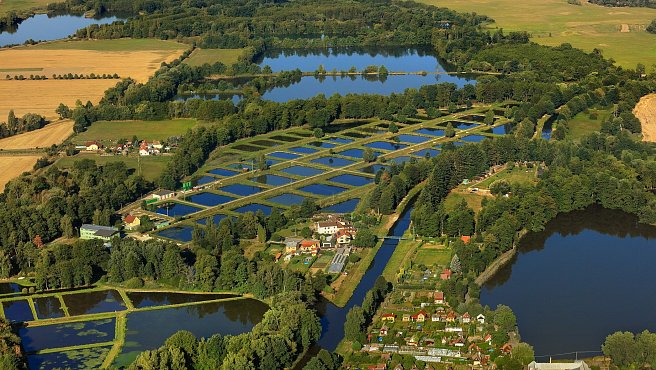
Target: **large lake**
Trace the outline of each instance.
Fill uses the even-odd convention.
[[[21,44],[30,39],[37,41],[46,41],[62,39],[74,34],[77,30],[93,24],[109,24],[121,19],[113,16],[98,19],[72,15],[62,15],[50,16],[46,14],[39,14],[27,19],[20,23],[16,29],[3,32],[0,33],[0,47],[13,44]]]
[[[639,224],[636,217],[620,211],[609,210],[594,206],[584,210],[561,215],[547,225],[544,231],[530,234],[522,239],[517,257],[481,289],[481,303],[493,307],[502,304],[510,306],[516,314],[522,340],[534,345],[536,355],[548,355],[579,351],[599,351],[606,336],[618,330],[637,332],[647,329],[656,332],[656,317],[652,314],[656,303],[656,288],[652,283],[656,278],[654,263],[656,259],[656,227]]]

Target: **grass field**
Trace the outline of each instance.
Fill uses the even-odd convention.
[[[418,250],[414,258],[414,262],[417,266],[422,264],[425,266],[439,265],[444,266],[449,264],[452,258],[450,250],[444,249],[440,249],[433,247],[423,247]]]
[[[0,150],[6,150],[27,149],[48,147],[54,144],[59,144],[66,140],[69,136],[73,134],[73,120],[61,120],[47,125],[41,129],[25,133],[2,139],[0,139]]]
[[[193,66],[199,66],[206,63],[213,64],[217,62],[220,62],[226,65],[231,65],[237,62],[239,57],[244,53],[244,49],[195,49],[189,57],[183,63]]]
[[[19,11],[28,10],[34,8],[41,7],[45,8],[48,4],[52,2],[51,0],[2,0],[0,3],[0,16],[3,16],[8,13],[12,11],[21,12]]]
[[[126,139],[131,140],[134,135],[140,140],[163,140],[173,136],[183,135],[188,129],[196,125],[197,121],[193,119],[179,119],[175,120],[149,121],[99,121],[92,124],[86,131],[77,135],[72,139],[76,143],[83,143],[87,141],[96,141],[114,142],[119,139]]]
[[[153,181],[156,180],[170,159],[172,157],[166,156],[148,156],[139,158],[135,156],[131,156],[127,157],[123,156],[102,156],[95,154],[85,153],[81,153],[71,157],[65,157],[58,160],[55,164],[60,168],[70,168],[76,160],[87,159],[95,160],[98,165],[101,165],[112,162],[119,161],[126,163],[127,167],[134,170],[134,173],[139,173],[138,168],[140,161],[141,173],[147,180]]]
[[[484,197],[483,195],[476,193],[469,193],[465,188],[461,186],[451,191],[445,200],[445,208],[448,210],[454,210],[463,198],[467,203],[468,207],[474,210],[474,212],[478,213],[482,207],[482,201]]]
[[[559,45],[563,43],[569,43],[576,47],[590,52],[595,48],[601,49],[606,57],[614,59],[620,66],[634,69],[637,63],[642,63],[649,67],[656,63],[656,35],[649,34],[644,29],[656,16],[656,9],[623,7],[619,8],[604,7],[590,4],[584,1],[582,6],[570,5],[564,0],[417,0],[420,2],[464,12],[473,12],[489,16],[497,21],[491,28],[501,27],[506,31],[529,31],[533,36],[532,41],[546,45]],[[626,29],[630,32],[621,32],[622,28]]]
[[[569,121],[569,131],[568,136],[573,139],[579,139],[594,132],[599,132],[601,128],[601,123],[611,114],[611,110],[591,109],[589,114],[581,112]],[[597,113],[597,118],[595,119],[590,118],[590,113]]]
[[[0,156],[0,191],[4,190],[5,185],[11,180],[24,172],[31,171],[35,163],[42,156]]]
[[[529,169],[522,167],[517,166],[512,169],[505,169],[499,172],[476,184],[476,187],[484,189],[488,189],[491,184],[496,181],[501,179],[505,179],[510,183],[521,183],[528,184],[526,183],[536,182],[535,169]]]

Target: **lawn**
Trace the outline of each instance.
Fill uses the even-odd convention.
[[[395,249],[382,274],[385,279],[390,282],[395,282],[397,274],[399,273],[400,268],[404,266],[408,260],[413,254],[417,247],[419,246],[420,242],[409,240],[401,240]],[[410,237],[410,233],[406,231],[404,237]]]
[[[470,12],[489,16],[496,21],[490,28],[503,28],[504,32],[515,31],[529,31],[532,35],[532,40],[543,45],[559,45],[563,43],[569,43],[588,52],[596,48],[603,51],[604,56],[614,59],[620,66],[634,69],[637,63],[642,63],[648,67],[656,63],[656,35],[649,34],[644,29],[656,16],[656,9],[623,7],[619,8],[604,7],[583,2],[582,6],[571,5],[564,0],[528,0],[524,1],[510,0],[418,0],[421,2],[437,6],[450,8],[457,11]],[[628,25],[629,32],[620,32],[622,25]]]
[[[419,249],[416,254],[414,260],[414,265],[422,265],[427,266],[436,265],[445,266],[449,264],[452,258],[451,251],[446,249],[428,248],[423,247]]]
[[[138,167],[140,163],[141,173],[145,179],[152,181],[157,179],[169,161],[171,157],[167,156],[148,156],[139,158],[135,156],[102,156],[95,154],[81,153],[71,157],[64,157],[57,161],[56,164],[59,168],[70,168],[76,160],[87,159],[94,159],[98,165],[101,165],[112,162],[119,161],[125,162],[128,168],[135,170],[135,173],[139,173]]]
[[[69,41],[65,40],[38,44],[37,45],[21,47],[17,49],[48,50],[81,50],[104,51],[143,51],[150,50],[167,51],[184,50],[190,46],[173,41],[154,39],[138,39],[122,38],[120,39],[96,40],[87,40]]]
[[[601,128],[601,124],[612,112],[608,109],[591,109],[588,114],[581,112],[569,121],[569,131],[568,136],[573,139],[579,139],[594,132],[599,132]],[[597,118],[595,119],[590,118],[591,113],[597,113]]]
[[[237,62],[239,57],[243,54],[245,49],[241,48],[242,49],[195,49],[189,57],[183,63],[193,66],[200,66],[206,63],[212,64],[219,62],[229,66]]]
[[[119,139],[124,139],[131,140],[134,135],[140,140],[145,140],[149,141],[156,140],[164,140],[173,136],[180,136],[199,122],[193,119],[176,119],[174,120],[150,121],[99,121],[94,123],[85,131],[75,136],[72,140],[76,143],[82,143],[93,140],[114,142]]]
[[[445,200],[445,208],[448,210],[454,210],[463,198],[465,200],[470,208],[474,210],[475,213],[478,213],[482,207],[482,201],[484,197],[483,195],[476,193],[469,193],[462,185],[449,193]]]
[[[515,167],[512,169],[505,169],[475,185],[476,187],[484,189],[488,189],[491,184],[496,181],[501,179],[505,179],[510,183],[518,183],[527,184],[536,182],[535,172],[535,168]]]
[[[9,12],[14,11],[18,13],[22,11],[27,10],[34,8],[46,8],[47,5],[53,1],[49,0],[4,0],[0,2],[0,16],[3,16]]]

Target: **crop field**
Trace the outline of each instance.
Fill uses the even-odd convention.
[[[505,31],[529,31],[532,35],[532,40],[538,43],[551,46],[569,43],[588,52],[596,48],[602,50],[604,56],[615,60],[617,64],[627,68],[635,68],[637,62],[649,67],[656,63],[656,35],[646,33],[645,28],[656,16],[656,9],[623,7],[619,8],[603,7],[582,1],[582,6],[568,4],[566,0],[528,0],[524,1],[508,0],[418,0],[424,3],[465,12],[473,12],[489,16],[496,21],[490,28],[501,28]]]
[[[0,191],[4,190],[5,185],[11,180],[24,172],[31,171],[35,163],[42,156],[0,156]]]
[[[60,41],[34,46],[29,46],[0,50],[0,86],[0,117],[5,117],[10,109],[14,109],[17,114],[36,113],[52,118],[56,117],[54,111],[61,102],[72,107],[78,99],[96,104],[107,89],[117,84],[117,79],[69,80],[54,80],[51,75],[78,74],[118,74],[121,78],[130,77],[142,82],[146,81],[159,67],[162,62],[175,60],[187,46],[173,42],[154,40],[127,40],[77,41]],[[6,76],[22,75],[28,78],[30,74],[47,76],[49,80],[7,80]]]
[[[212,64],[219,62],[229,66],[237,62],[239,57],[244,53],[244,49],[195,49],[189,57],[183,63],[193,66],[200,66],[206,63]]]
[[[0,150],[14,150],[40,148],[44,148],[49,147],[54,144],[60,144],[70,136],[73,134],[73,120],[61,120],[49,124],[40,129],[1,139],[0,140]]]
[[[6,121],[9,110],[13,109],[18,117],[28,113],[36,113],[44,116],[49,119],[54,119],[58,117],[54,111],[61,102],[73,108],[77,100],[90,101],[95,104],[99,102],[105,90],[115,85],[118,80],[32,80],[20,81],[0,79],[0,121]],[[0,61],[2,56],[0,51]]]
[[[166,156],[148,156],[139,158],[136,156],[127,156],[113,155],[107,156],[88,153],[81,153],[74,156],[61,158],[55,164],[60,168],[68,168],[72,167],[75,161],[83,159],[92,159],[99,165],[117,161],[121,161],[125,163],[129,169],[133,169],[135,174],[142,174],[145,179],[152,181],[156,180],[170,159],[172,157]]]
[[[95,122],[85,131],[77,135],[73,138],[73,142],[78,143],[83,143],[87,141],[115,142],[120,139],[124,139],[131,140],[134,135],[140,140],[164,140],[170,137],[183,135],[189,129],[199,123],[194,119],[175,119],[173,120],[149,121],[101,121]]]
[[[351,213],[363,194],[363,187],[373,186],[375,173],[380,170],[410,160],[420,160],[427,155],[433,156],[439,153],[441,145],[451,140],[457,145],[464,145],[468,142],[476,142],[496,135],[490,134],[490,126],[484,126],[468,120],[474,113],[486,112],[489,107],[477,108],[432,120],[417,120],[410,123],[399,124],[399,133],[389,133],[385,128],[388,123],[380,120],[347,120],[339,121],[324,129],[326,136],[320,139],[315,138],[305,129],[296,127],[251,138],[243,139],[218,149],[200,170],[189,179],[199,190],[181,195],[167,205],[157,203],[152,211],[171,218],[176,217],[182,220],[169,228],[156,231],[153,235],[183,243],[190,240],[192,227],[197,224],[205,224],[207,218],[213,218],[215,224],[225,217],[238,215],[248,211],[269,213],[274,207],[283,210],[302,203],[306,199],[313,200],[321,207],[331,206],[330,212]],[[440,128],[454,118],[463,124],[454,138],[445,138]],[[257,155],[265,154],[268,166],[266,170],[253,171]],[[362,158],[365,148],[372,148],[378,155],[376,162],[366,163]],[[499,116],[495,126],[506,124],[508,120]],[[312,267],[297,261],[298,268]]]

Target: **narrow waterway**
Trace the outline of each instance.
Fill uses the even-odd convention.
[[[361,305],[367,292],[373,287],[376,280],[382,273],[398,244],[400,240],[392,239],[386,239],[383,242],[369,268],[361,280],[347,304],[343,307],[339,307],[322,298],[318,306],[319,314],[321,318],[322,332],[320,339],[297,364],[295,369],[300,369],[322,348],[333,352],[344,336],[344,323],[348,312],[354,305]],[[402,236],[410,225],[410,218],[413,207],[409,206],[400,216],[388,234],[392,236]]]

